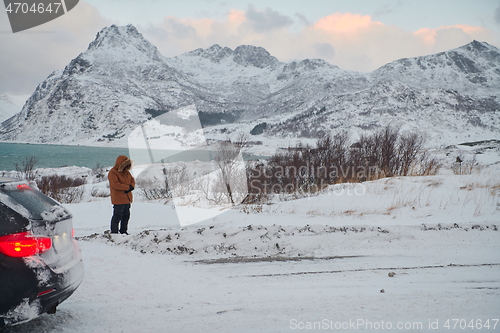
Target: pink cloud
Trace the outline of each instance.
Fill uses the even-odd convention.
[[[230,10],[228,14],[228,21],[236,24],[242,24],[246,19],[244,11],[236,10]]]
[[[184,18],[179,20],[179,22],[187,26],[190,26],[195,29],[197,35],[202,36],[200,37],[205,37],[209,36],[212,32],[212,27],[215,22],[215,20],[207,18],[201,19],[196,19]]]
[[[364,29],[367,29],[373,26],[380,26],[384,24],[376,21],[372,21],[370,16],[366,15],[362,16],[358,14],[344,13],[335,13],[324,17],[320,19],[313,25],[313,29],[321,30],[325,32],[335,34],[350,33],[354,33]]]
[[[205,48],[215,44],[234,48],[239,45],[248,44],[264,47],[281,61],[289,61],[293,59],[321,58],[344,69],[363,71],[371,71],[389,62],[400,58],[420,56],[455,48],[465,44],[474,39],[486,41],[494,45],[500,45],[500,41],[494,36],[493,32],[484,28],[458,24],[453,26],[441,27],[436,29],[422,28],[414,32],[373,20],[370,16],[351,13],[334,13],[324,17],[297,32],[293,32],[285,27],[278,29],[257,29],[248,11],[230,10],[223,20],[205,19],[201,20],[170,17],[161,24],[144,31],[146,37],[159,47],[160,51],[167,56],[172,56],[201,47]],[[260,12],[254,8],[254,11],[261,14],[279,15],[273,11]]]
[[[434,45],[438,40],[439,34],[446,30],[451,31],[455,30],[456,33],[461,33],[475,39],[482,39],[491,37],[491,33],[486,29],[482,27],[473,26],[467,25],[458,24],[451,26],[443,26],[439,28],[432,29],[428,28],[422,28],[414,32],[413,34],[420,39],[427,45]]]

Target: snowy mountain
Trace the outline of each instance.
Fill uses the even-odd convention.
[[[20,107],[15,104],[9,97],[9,96],[4,95],[0,95],[0,122],[1,122],[11,117],[15,114],[20,111]]]
[[[323,131],[372,129],[391,123],[408,128],[420,128],[434,138],[464,140],[468,138],[489,138],[497,136],[500,130],[500,51],[495,47],[483,42],[474,41],[462,47],[434,55],[394,61],[370,73],[361,73],[343,70],[320,59],[309,59],[284,63],[279,61],[263,48],[245,45],[232,49],[215,45],[206,49],[199,49],[171,58],[166,58],[131,25],[120,27],[114,25],[101,30],[86,50],[68,64],[64,70],[53,73],[39,85],[20,112],[0,125],[0,141],[96,145],[100,142],[123,142],[131,131],[146,120],[179,107],[195,104],[202,122],[206,127],[207,134],[214,136],[238,130],[249,131],[256,125],[265,121],[268,125],[262,137],[312,137]]]
[[[406,59],[408,58],[398,60],[385,65],[371,73],[372,78],[391,79],[400,81],[414,87],[428,88],[432,87],[454,89],[459,91],[484,90],[495,92],[500,86],[500,54],[498,49],[486,43],[482,43],[477,41],[474,41],[464,46],[450,51],[428,56]]]
[[[304,136],[316,136],[318,132],[351,129],[367,130],[390,124],[426,132],[431,137],[439,142],[472,140],[499,136],[500,132],[500,53],[498,49],[486,43],[475,41],[462,47],[434,55],[398,60],[385,65],[366,76],[368,84],[365,89],[360,89],[346,93],[329,94],[316,101],[311,108],[272,127],[269,131],[276,135],[281,133],[294,132]]]

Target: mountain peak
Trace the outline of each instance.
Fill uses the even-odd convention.
[[[462,47],[466,49],[473,50],[482,51],[491,49],[491,46],[486,42],[482,42],[475,40],[474,40],[468,44],[467,44]]]
[[[224,47],[224,48],[217,44],[215,44],[210,47],[206,49],[199,48],[193,51],[187,53],[187,55],[192,56],[199,56],[210,60],[215,63],[219,63],[221,60],[231,56],[233,51],[229,48],[228,47]]]
[[[215,44],[206,49],[200,48],[185,54],[185,55],[193,57],[202,57],[208,59],[214,63],[219,63],[224,59],[232,57],[233,61],[238,64],[247,67],[254,67],[263,68],[277,64],[278,60],[274,57],[264,48],[250,45],[242,45],[237,47],[234,51],[227,47],[222,47],[217,44]]]
[[[88,48],[87,53],[97,53],[104,52],[105,56],[104,58],[109,58],[108,61],[124,58],[133,59],[139,57],[139,60],[145,56],[150,59],[157,61],[159,61],[162,57],[156,47],[144,38],[142,34],[131,24],[124,26],[117,26],[113,24],[113,25],[104,28],[97,33],[95,40],[90,43]]]
[[[262,47],[253,46],[249,45],[241,45],[236,48],[233,53],[235,62],[239,63],[240,65],[247,66],[252,66],[260,68],[263,68],[277,64],[278,60]]]
[[[492,58],[490,59],[498,61],[500,53],[500,50],[494,46],[491,45],[486,42],[481,42],[473,39],[473,41],[465,45],[453,50],[448,52],[454,52],[459,51],[464,52],[471,53],[476,56],[480,55],[479,56],[487,58]]]

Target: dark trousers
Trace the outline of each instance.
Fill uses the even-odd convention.
[[[119,204],[117,205],[113,205],[113,215],[111,221],[111,233],[118,233],[118,231],[121,233],[125,233],[127,232],[129,217],[130,219],[130,210],[131,204]],[[120,228],[118,227],[120,223]]]

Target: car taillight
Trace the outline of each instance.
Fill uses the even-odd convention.
[[[28,190],[32,188],[29,185],[25,184],[19,184],[21,185],[17,185],[17,189],[22,190]]]
[[[34,255],[42,253],[48,250],[52,247],[52,242],[50,238],[46,237],[37,237],[33,236],[30,232],[24,232],[15,234],[3,236],[0,237],[0,252],[8,256],[13,257],[25,257]]]

